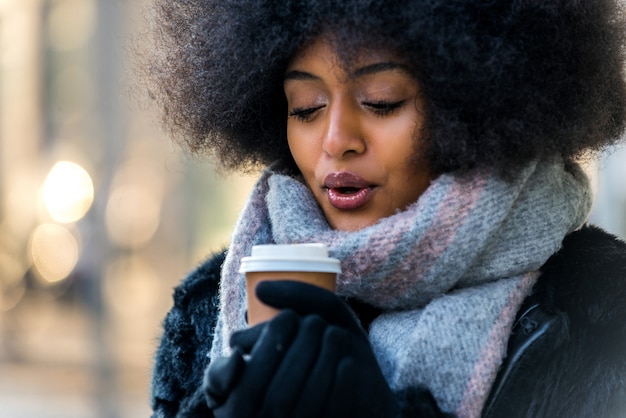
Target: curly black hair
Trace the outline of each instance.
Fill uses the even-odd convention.
[[[248,0],[154,0],[155,49],[147,69],[151,94],[162,108],[165,125],[194,152],[214,154],[226,169],[246,169],[290,157],[286,136],[286,101],[283,90],[283,75],[292,55],[318,35],[331,33],[341,56],[349,58],[363,48],[387,48],[401,55],[415,72],[426,101],[427,148],[422,152],[434,174],[470,169],[474,167],[493,167],[507,174],[534,158],[560,156],[567,160],[579,156],[584,150],[598,150],[620,139],[626,124],[626,85],[624,77],[625,14],[618,0]]]

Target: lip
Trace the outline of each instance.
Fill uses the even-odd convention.
[[[327,192],[327,196],[330,204],[334,207],[341,210],[356,210],[366,205],[372,199],[376,185],[351,172],[344,171],[329,173],[324,179],[323,187]]]

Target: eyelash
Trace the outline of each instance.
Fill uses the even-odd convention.
[[[366,107],[370,108],[376,116],[383,117],[390,115],[396,110],[400,108],[405,104],[406,100],[403,100],[395,102],[382,101],[370,102],[363,102],[362,104]],[[306,122],[310,120],[316,111],[317,111],[325,106],[316,106],[318,107],[304,108],[295,108],[288,113],[288,117],[293,117],[300,121]]]
[[[406,100],[402,100],[395,102],[383,101],[369,102],[365,102],[362,104],[372,109],[375,115],[382,117],[388,116],[396,110],[400,108],[405,104]]]
[[[317,106],[319,107],[303,108],[296,108],[290,111],[288,114],[289,117],[293,117],[298,120],[304,122],[309,121],[315,112],[324,106]]]

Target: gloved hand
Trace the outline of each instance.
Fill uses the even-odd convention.
[[[212,360],[206,372],[204,386],[208,404],[217,418],[290,417],[361,417],[397,417],[400,413],[398,403],[383,377],[364,331],[348,306],[332,292],[299,282],[287,281],[261,282],[257,287],[257,296],[264,302],[283,311],[270,321],[234,334],[230,342],[234,352],[229,358]]]

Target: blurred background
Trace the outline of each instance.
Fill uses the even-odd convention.
[[[228,243],[231,227],[250,187],[252,179],[217,176],[209,162],[192,161],[161,133],[157,120],[130,90],[135,87],[131,53],[141,47],[137,39],[145,26],[146,13],[144,0],[0,0],[0,418],[108,418],[149,416],[149,382],[153,356],[160,332],[160,323],[171,304],[171,289],[201,260]]]
[[[170,307],[172,288],[199,262],[228,243],[231,229],[254,178],[217,175],[209,162],[190,159],[165,137],[154,115],[129,91],[136,83],[132,69],[131,51],[142,48],[135,38],[145,27],[145,0],[0,0],[0,418],[135,418],[149,416],[149,382],[153,356],[160,333],[160,322]],[[615,149],[589,167],[597,193],[592,221],[621,236],[626,236],[626,151]]]

